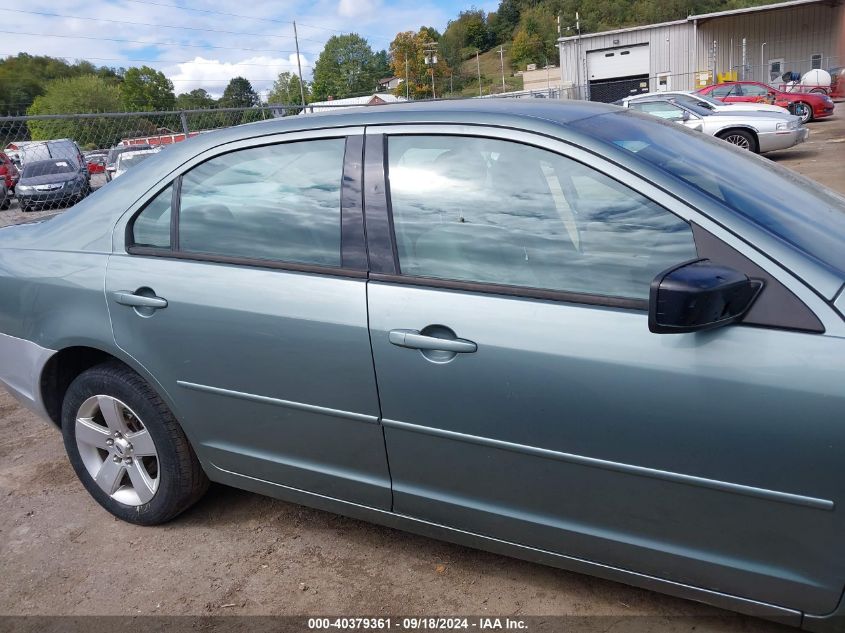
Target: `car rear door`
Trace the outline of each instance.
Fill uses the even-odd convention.
[[[193,159],[173,183],[162,183],[161,191],[115,236],[118,246],[109,263],[105,289],[117,344],[145,368],[167,393],[211,479],[249,488],[274,485],[380,508],[390,508],[390,489],[367,326],[366,275],[360,188],[362,131],[358,129],[319,135],[301,133],[234,144]]]
[[[587,151],[521,132],[449,126],[398,126],[367,134],[367,224],[371,271],[368,295],[371,335],[397,513],[559,555],[706,589],[747,599],[747,609],[764,609],[764,602],[822,614],[833,609],[840,599],[845,562],[830,554],[842,521],[836,502],[843,489],[819,473],[842,472],[829,448],[844,442],[836,367],[842,345],[817,333],[739,325],[701,333],[658,335],[647,330],[647,302],[651,279],[663,269],[697,257],[731,234],[654,187]]]

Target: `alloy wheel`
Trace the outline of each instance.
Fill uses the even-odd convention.
[[[799,103],[794,106],[794,114],[801,118],[802,123],[806,123],[810,120],[812,112],[810,108],[807,104]]]
[[[724,140],[746,150],[750,150],[751,148],[748,138],[742,135],[734,134],[724,136]]]
[[[85,468],[99,487],[113,499],[126,505],[139,506],[147,503],[154,497],[159,485],[159,462],[155,444],[149,432],[140,419],[126,404],[111,396],[95,395],[84,401],[77,412],[75,426],[75,435],[78,451]]]

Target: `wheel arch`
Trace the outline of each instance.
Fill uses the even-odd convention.
[[[132,358],[119,352],[85,341],[86,342],[74,342],[62,347],[48,359],[41,371],[38,388],[44,408],[50,419],[57,427],[61,428],[61,414],[64,398],[68,388],[75,378],[88,369],[109,361],[116,361],[126,366],[144,379],[150,386],[166,403],[178,420],[179,418],[170,395],[154,377]]]
[[[751,126],[735,125],[730,125],[716,132],[714,136],[721,138],[735,131],[739,131],[748,133],[752,135],[756,148],[755,153],[759,152],[760,143],[759,142],[759,135],[757,130]]]

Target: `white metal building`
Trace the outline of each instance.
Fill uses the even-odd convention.
[[[845,65],[845,3],[841,0],[792,0],[784,3],[693,16],[673,22],[565,37],[559,40],[562,85],[575,87],[574,95],[601,101],[612,101],[632,93],[667,89],[693,89],[734,73],[736,79],[745,79],[777,84],[781,75],[788,71],[803,73],[813,68],[827,69]]]

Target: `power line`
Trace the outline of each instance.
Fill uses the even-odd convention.
[[[295,54],[296,50],[259,49],[205,45],[161,42],[98,37],[75,35],[68,35],[37,33],[14,31],[0,30],[0,33],[16,35],[29,35],[35,37],[48,37],[70,39],[81,39],[99,41],[109,41],[121,43],[130,43],[169,47],[212,49],[241,51],[254,52],[279,53],[290,53]],[[319,53],[312,51],[303,51],[309,54],[319,55]]]
[[[243,19],[281,24],[291,24],[291,21],[245,15],[198,8],[186,6],[182,6],[150,0],[126,0],[124,1],[140,4],[156,6],[203,13]],[[313,29],[329,31],[343,34],[348,32],[342,30],[299,23],[299,26],[307,27]],[[365,37],[372,39],[391,41],[390,38],[361,34]]]
[[[61,14],[0,8],[1,11],[40,16],[92,21],[139,26],[143,26],[216,33],[220,34],[275,38],[278,39],[294,39],[293,35],[284,36],[278,35],[231,31],[194,27],[118,20],[81,16],[76,16]],[[302,41],[307,41],[322,44],[322,40],[318,40],[301,38]]]

